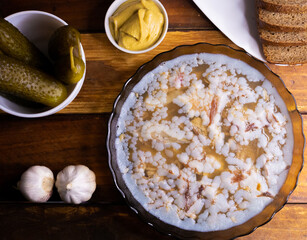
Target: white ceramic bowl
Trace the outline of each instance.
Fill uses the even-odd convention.
[[[48,57],[48,42],[50,37],[55,30],[60,27],[68,24],[58,17],[49,13],[44,12],[40,11],[23,11],[11,15],[5,18],[5,19],[11,23],[33,43]],[[62,103],[55,107],[44,107],[34,108],[22,105],[12,101],[0,95],[0,109],[10,114],[21,117],[28,118],[34,118],[47,116],[55,113],[61,110],[65,107],[72,102],[79,92],[83,84],[85,76],[85,72],[82,78],[77,84],[67,86],[68,96]],[[81,45],[82,60],[86,63],[84,51]]]
[[[139,54],[144,53],[150,51],[159,45],[163,40],[168,30],[168,16],[166,11],[163,5],[157,0],[153,0],[157,5],[160,9],[164,16],[165,22],[164,20],[164,25],[163,30],[160,37],[156,43],[150,47],[146,49],[138,51],[132,51],[124,48],[118,45],[116,41],[114,39],[111,33],[109,25],[109,19],[121,4],[127,1],[128,0],[115,0],[111,5],[108,10],[105,16],[105,20],[104,22],[106,34],[111,43],[117,48],[122,51],[127,53],[134,54]]]

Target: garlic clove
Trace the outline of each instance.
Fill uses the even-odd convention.
[[[87,167],[83,165],[72,165],[65,167],[62,171],[58,173],[55,185],[56,185],[58,191],[61,198],[64,202],[78,204],[88,201],[92,196],[96,188],[96,178],[94,172]]]
[[[24,172],[21,176],[21,178],[19,182],[18,183],[18,188],[26,199],[33,202],[46,202],[51,196],[54,183],[54,177],[52,171],[48,168],[44,166],[40,166],[36,165],[31,167]]]

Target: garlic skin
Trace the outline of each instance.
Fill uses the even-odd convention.
[[[21,178],[19,182],[18,183],[18,188],[26,199],[33,202],[46,202],[51,196],[54,183],[54,176],[51,170],[48,168],[44,166],[40,166],[36,165],[31,167],[24,172],[21,176]]]
[[[83,202],[88,201],[91,197],[96,188],[96,178],[94,172],[87,167],[83,165],[72,165],[65,167],[62,171],[58,173],[55,185],[57,189],[62,200],[67,203],[79,204]]]

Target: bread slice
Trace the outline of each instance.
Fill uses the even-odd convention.
[[[305,13],[285,13],[268,11],[264,9],[260,8],[258,8],[259,27],[265,29],[270,30],[290,32],[293,31],[303,31],[307,29],[307,12]]]
[[[298,64],[307,63],[307,45],[299,46],[278,46],[263,44],[263,50],[264,54],[266,57],[267,61],[272,63],[289,64]]]
[[[283,64],[300,64],[307,63],[307,0],[257,0],[258,30],[262,44],[263,52],[268,62]]]
[[[272,31],[264,29],[259,29],[259,32],[261,40],[264,43],[272,45],[280,45],[284,46],[295,45],[306,45],[307,43],[307,30],[298,32],[288,32]]]
[[[257,0],[257,6],[261,8],[265,9],[269,11],[277,12],[292,13],[306,12],[307,10],[307,1],[305,0]]]

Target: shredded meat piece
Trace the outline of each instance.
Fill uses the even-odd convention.
[[[279,122],[275,115],[273,113],[272,115],[273,117],[276,122]]]
[[[178,73],[178,78],[181,83],[183,80],[183,73],[179,72],[181,73]]]
[[[237,183],[245,179],[245,177],[242,172],[241,170],[237,170],[232,173],[234,173],[234,177],[231,179],[232,183],[236,183],[237,181]]]
[[[184,210],[187,212],[191,206],[190,199],[191,201],[191,198],[189,190],[189,181],[188,184],[187,189],[185,193],[185,198],[186,202]]]
[[[260,197],[265,197],[274,198],[274,196],[269,192],[265,192],[257,196]]]
[[[197,137],[199,135],[200,133],[199,129],[198,129],[194,127],[193,126],[192,131]]]
[[[212,123],[213,119],[215,116],[217,112],[218,102],[218,97],[216,96],[215,95],[211,103],[210,116],[210,124]]]
[[[202,192],[204,189],[203,185],[202,184],[199,188],[197,196],[199,198],[201,198],[202,194]]]
[[[176,78],[177,79],[175,80],[179,82],[180,86],[182,86],[183,78],[183,73],[179,72],[178,73],[178,74]]]
[[[254,123],[248,123],[247,128],[246,126],[245,132],[252,131],[250,130],[254,131],[253,130],[258,128],[257,125],[256,127]]]

